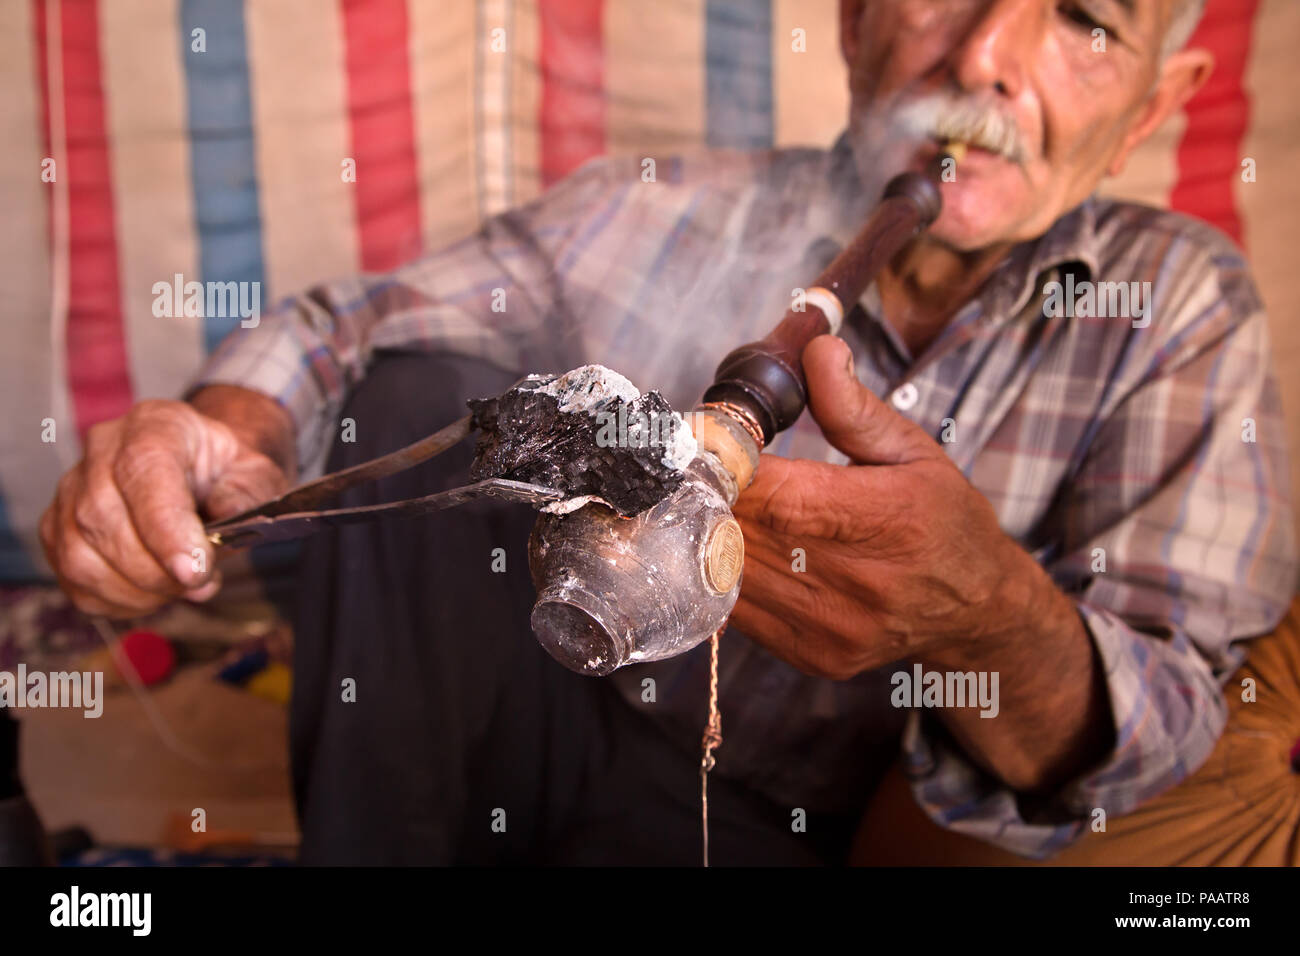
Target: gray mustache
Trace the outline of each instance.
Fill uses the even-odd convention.
[[[999,110],[968,100],[945,94],[932,94],[907,102],[893,112],[892,121],[911,137],[959,140],[1000,155],[1020,165],[1026,160],[1027,153],[1020,131],[1014,120]]]

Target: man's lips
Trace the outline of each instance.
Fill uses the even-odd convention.
[[[1011,158],[1002,154],[971,143],[962,143],[965,147],[964,155],[957,162],[956,169],[959,177],[961,170],[980,171],[992,171],[998,166],[1005,164],[1016,165]],[[946,152],[945,143],[934,141],[932,146],[928,146],[921,151],[918,168],[924,168]]]

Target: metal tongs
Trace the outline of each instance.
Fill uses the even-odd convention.
[[[304,483],[276,498],[239,514],[205,525],[205,532],[213,545],[235,547],[300,538],[326,528],[397,516],[416,516],[432,513],[485,497],[522,502],[538,507],[567,498],[566,492],[546,486],[501,478],[492,478],[424,496],[372,505],[322,510],[321,505],[347,489],[404,471],[452,448],[472,432],[471,416],[465,416],[432,434],[398,450]],[[530,381],[547,380],[550,376],[533,374],[519,379],[511,389]]]

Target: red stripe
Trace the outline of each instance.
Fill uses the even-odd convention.
[[[37,85],[40,97],[41,119],[41,145],[43,157],[50,157],[49,96],[49,71],[47,51],[46,3],[42,0],[31,0],[35,38],[35,55],[37,74]]]
[[[347,90],[352,156],[356,163],[355,202],[362,269],[369,271],[388,270],[417,256],[422,248],[418,175],[410,71],[407,0],[342,0],[346,53]]]
[[[1189,45],[1210,49],[1216,60],[1215,71],[1207,83],[1187,105],[1187,126],[1178,150],[1179,178],[1170,198],[1171,207],[1211,222],[1242,245],[1243,230],[1235,199],[1235,185],[1241,174],[1243,140],[1249,123],[1250,105],[1244,82],[1258,0],[1210,0],[1204,17]]]
[[[540,158],[543,185],[548,185],[560,179],[587,160],[605,152],[605,108],[603,70],[602,0],[539,0],[541,93],[540,100]]]
[[[104,89],[102,85],[97,0],[62,0],[60,16],[63,102],[51,105],[47,80],[47,26],[43,0],[33,0],[46,143],[50,142],[51,109],[64,109],[67,155],[57,170],[58,179],[67,185],[69,210],[69,278],[66,353],[68,385],[78,432],[82,437],[91,425],[126,413],[133,400],[123,321],[110,159],[106,130]]]

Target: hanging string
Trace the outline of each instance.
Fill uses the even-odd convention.
[[[718,658],[720,637],[726,626],[725,622],[710,637],[710,655],[709,714],[702,741],[701,780],[703,853],[703,866],[707,868],[709,864],[708,774],[715,764],[713,752],[722,742],[720,709],[718,702]]]
[[[208,770],[230,773],[241,773],[279,770],[282,765],[275,761],[240,762],[209,756],[188,745],[176,732],[173,726],[154,701],[151,691],[145,686],[132,664],[121,649],[115,626],[108,620],[97,615],[86,615],[111,655],[121,676],[165,747],[181,759]]]

